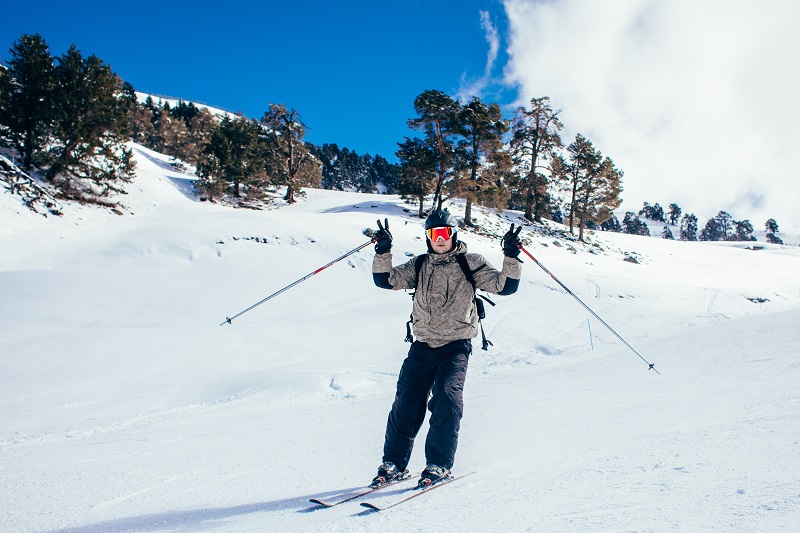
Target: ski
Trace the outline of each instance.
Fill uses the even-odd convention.
[[[365,502],[360,503],[361,506],[377,511],[382,511],[394,507],[433,490],[476,473],[476,471],[472,471],[467,473],[454,476],[450,476],[432,485],[425,487],[418,486],[404,491],[396,498],[380,504],[377,503]]]
[[[327,498],[313,498],[308,501],[326,507],[332,507],[349,501],[399,483],[404,482],[419,476],[419,474],[410,474],[406,473],[402,478],[376,486],[367,486],[354,489],[335,494]]]

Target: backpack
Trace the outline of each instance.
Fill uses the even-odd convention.
[[[496,304],[486,297],[482,295],[477,294],[476,283],[474,277],[474,273],[486,267],[485,263],[473,271],[470,270],[465,254],[460,253],[456,255],[456,259],[464,274],[467,280],[473,288],[474,300],[481,330],[482,340],[482,349],[488,351],[488,346],[493,346],[493,343],[486,338],[482,322],[485,317],[485,308],[480,297],[494,307]],[[418,280],[420,272],[428,254],[424,254],[416,257],[414,262],[415,272],[415,280]],[[409,320],[406,324],[407,330],[405,342],[413,342],[414,340],[411,330],[411,326],[413,319],[413,310]],[[417,290],[410,294],[413,300]]]

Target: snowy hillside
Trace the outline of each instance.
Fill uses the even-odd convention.
[[[137,102],[144,103],[150,97],[156,106],[162,107],[166,104],[173,108],[182,102],[186,104],[191,103],[181,99],[164,96],[150,94],[142,92],[136,91]],[[235,118],[236,114],[232,112],[228,111],[198,102],[190,102],[200,109],[206,109],[212,114],[221,117]]]
[[[313,190],[298,204],[261,211],[227,208],[195,200],[190,177],[174,171],[162,155],[136,146],[138,176],[123,199],[122,216],[98,208],[67,206],[62,217],[41,217],[24,208],[15,197],[0,193],[0,530],[92,532],[152,531],[798,531],[800,514],[800,249],[770,245],[752,251],[743,243],[688,243],[597,232],[587,246],[528,228],[523,233],[527,249],[659,369],[659,377],[527,258],[519,293],[495,299],[484,324],[494,347],[484,353],[476,342],[465,389],[465,411],[454,471],[478,470],[473,476],[384,513],[369,513],[355,502],[320,510],[307,500],[370,481],[380,461],[384,430],[398,372],[409,345],[402,343],[411,302],[407,294],[375,288],[371,275],[372,246],[355,254],[227,325],[219,322],[369,240],[362,232],[387,216],[395,238],[394,264],[425,250],[421,223],[398,197]],[[503,260],[498,240],[462,231],[461,239],[496,266]],[[482,212],[477,219],[488,232],[502,232],[519,214]],[[424,425],[409,468],[423,468]]]

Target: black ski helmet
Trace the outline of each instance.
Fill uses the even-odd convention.
[[[433,211],[427,218],[425,222],[425,229],[427,230],[432,228],[449,226],[454,228],[454,231],[457,231],[458,224],[456,219],[448,210],[442,210],[438,211]]]
[[[452,235],[454,250],[458,243],[457,233],[458,227],[457,219],[447,210],[438,210],[430,213],[425,222],[424,226],[426,231],[431,228],[444,227],[448,226],[453,228],[453,235]],[[434,251],[426,234],[426,242],[429,254],[434,252]]]

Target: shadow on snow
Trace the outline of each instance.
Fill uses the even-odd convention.
[[[403,207],[398,205],[394,202],[386,201],[366,201],[360,203],[334,207],[321,212],[326,213],[370,212],[380,215],[389,215],[402,217],[414,220],[420,220],[417,215],[419,209],[412,207]]]
[[[251,514],[294,510],[298,513],[307,513],[326,508],[308,502],[312,498],[323,499],[327,496],[339,494],[344,490],[335,490],[298,497],[266,502],[246,504],[229,507],[195,509],[171,511],[146,515],[119,518],[81,526],[55,529],[45,533],[108,533],[160,531],[169,528],[198,526],[207,523],[221,521]],[[345,490],[352,490],[359,487],[353,487]]]

